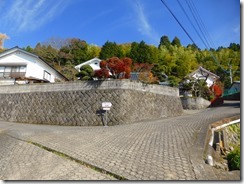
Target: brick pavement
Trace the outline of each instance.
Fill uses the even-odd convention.
[[[94,174],[95,170],[90,169],[85,166],[60,157],[29,143],[31,141],[58,151],[100,170],[105,171],[129,180],[216,180],[221,179],[214,172],[212,168],[204,163],[203,154],[204,143],[208,126],[212,123],[223,118],[234,116],[240,114],[240,103],[228,103],[221,107],[203,110],[196,113],[190,112],[178,117],[149,121],[140,122],[132,124],[107,127],[80,127],[20,124],[0,121],[0,130],[4,130],[0,139],[0,144],[3,144],[5,149],[2,150],[4,156],[0,156],[1,168],[4,174],[0,178],[5,179],[65,179],[77,180],[84,179],[93,179],[97,180],[104,179],[110,180],[113,177],[100,173]],[[43,155],[49,159],[44,159]],[[18,139],[25,140],[20,142]]]
[[[115,179],[111,177],[88,168],[77,163],[58,156],[52,153],[28,143],[14,138],[9,136],[2,132],[0,135],[0,148],[1,146],[0,155],[0,179],[3,180],[93,180],[94,178],[100,180],[112,180]]]

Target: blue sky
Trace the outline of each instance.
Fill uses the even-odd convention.
[[[148,44],[152,44],[158,46],[161,36],[167,35],[171,41],[176,35],[181,41],[182,45],[192,44],[192,42],[160,0],[0,0],[0,33],[5,33],[11,38],[5,41],[4,48],[11,48],[15,46],[24,47],[29,46],[34,47],[38,42],[43,43],[52,37],[69,38],[79,38],[86,41],[89,44],[93,44],[101,46],[107,41],[113,41],[118,44],[136,41],[137,42],[144,41]],[[212,40],[210,46],[216,48],[220,46],[228,47],[231,42],[240,43],[240,1],[236,0],[188,0],[188,2],[193,2],[205,26],[209,40]],[[167,4],[195,42],[201,48],[206,48],[182,10],[178,2],[185,8],[195,26],[197,26],[188,8],[185,0],[165,0]]]

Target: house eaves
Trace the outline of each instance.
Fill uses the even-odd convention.
[[[200,66],[198,69],[187,75],[188,76],[192,77],[193,75],[200,71],[202,73],[203,72],[208,74],[218,79],[220,78],[220,77],[213,73]]]
[[[24,50],[25,49],[22,49],[17,46],[0,53],[0,58],[16,52],[19,51],[33,57],[38,59],[38,60],[42,62],[46,65],[51,68],[61,76],[62,76],[62,77],[65,81],[69,81],[69,79],[67,78],[61,73],[48,63],[43,59],[41,57],[29,52]]]

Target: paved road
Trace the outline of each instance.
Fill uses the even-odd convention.
[[[140,122],[132,124],[107,127],[80,127],[41,125],[11,123],[0,120],[0,179],[5,180],[108,180],[117,179],[140,180],[221,180],[221,174],[214,172],[212,167],[204,163],[203,155],[205,138],[209,124],[221,119],[234,116],[240,114],[240,102],[227,102],[224,106],[197,111],[187,111],[182,116],[157,120]]]

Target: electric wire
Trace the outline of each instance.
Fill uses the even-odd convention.
[[[206,28],[206,27],[203,22],[199,13],[199,12],[194,3],[192,0],[188,0],[195,11],[199,21],[200,21],[200,25],[202,26],[203,30],[208,37],[208,38],[210,42],[213,46],[215,49],[215,45],[209,33]]]
[[[195,26],[188,15],[185,9],[182,4],[181,4],[179,0],[177,0],[177,1],[181,8],[184,13],[191,24],[197,34],[207,49],[207,47],[208,47],[204,40],[203,39],[199,32],[196,28]]]
[[[196,14],[197,14],[195,10],[193,8],[189,3],[187,0],[186,1],[186,2],[188,6],[188,8],[189,8],[192,15],[201,33],[205,41],[206,42],[204,42],[206,47],[209,48],[210,48],[210,45],[206,37],[205,38],[205,34],[203,32],[202,28],[199,23],[199,19],[198,19]]]
[[[193,39],[192,38],[183,26],[174,14],[171,10],[167,5],[165,1],[163,0],[160,1],[165,5],[165,6],[171,14],[175,19],[180,26],[190,39],[195,45],[196,45]]]
[[[202,20],[201,19],[198,13],[193,13],[196,12],[197,12],[197,10],[194,5],[190,5],[189,6],[189,7],[195,20],[196,21],[199,28],[206,42],[206,44],[203,40],[198,31],[197,32],[195,26],[192,25],[195,30],[205,46],[207,48],[211,48],[210,47],[209,45],[210,45],[205,36],[200,25],[199,24],[195,14],[198,14],[198,19]],[[165,1],[166,0],[161,0],[161,1],[163,4],[168,10],[180,26],[190,39],[195,45],[197,45],[196,44],[193,39],[184,27],[177,18],[174,14],[172,10],[169,7]],[[228,73],[228,71],[223,68],[220,64],[217,59],[211,51],[210,49],[209,50],[209,51],[212,57],[218,66],[226,73]],[[189,16],[187,15],[186,11],[184,11],[186,16],[187,16],[189,20],[190,20]],[[202,26],[205,27],[202,21],[201,22]],[[190,21],[191,23],[192,24],[193,24],[192,21]],[[184,9],[183,6],[182,9]],[[180,5],[179,1],[178,2]],[[193,4],[193,2],[191,3]],[[196,10],[193,10],[194,9]],[[206,33],[206,30],[205,31]]]
[[[190,0],[185,0],[192,14],[192,15],[196,22],[198,26],[198,27],[202,34],[208,45],[208,47],[207,47],[209,52],[213,58],[218,67],[219,67],[226,73],[230,72],[226,70],[220,65],[220,64],[218,60],[213,53],[210,48],[211,48],[211,46],[208,40],[208,39],[213,43],[211,44],[215,45],[214,44],[209,34],[208,33],[206,28],[201,18],[195,5],[194,6],[194,2]],[[205,30],[205,34],[204,35],[203,30]],[[208,38],[207,40],[206,35],[208,35]]]

